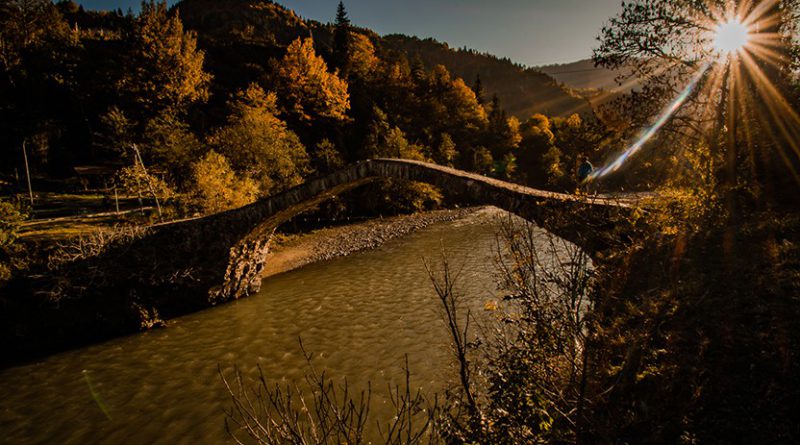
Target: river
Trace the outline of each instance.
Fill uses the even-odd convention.
[[[460,283],[468,305],[478,309],[497,296],[493,276],[497,211],[482,211],[461,220],[437,224],[386,244],[375,250],[312,265],[265,279],[261,291],[252,297],[170,321],[168,328],[134,335],[55,355],[31,364],[0,371],[0,442],[18,444],[50,443],[67,444],[171,444],[226,443],[223,408],[231,403],[218,374],[218,365],[228,374],[234,365],[253,377],[258,363],[273,382],[301,382],[308,369],[297,339],[302,338],[305,348],[313,354],[313,365],[337,379],[345,377],[356,385],[373,382],[375,413],[386,412],[381,389],[402,377],[404,357],[407,353],[413,384],[430,393],[442,390],[453,378],[448,339],[422,259],[437,260],[443,247],[453,263],[464,266]]]

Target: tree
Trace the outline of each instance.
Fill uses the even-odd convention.
[[[192,32],[185,32],[181,20],[176,13],[169,13],[166,1],[157,3],[151,0],[143,3],[139,16],[134,20],[128,66],[119,83],[119,91],[131,100],[133,105],[142,109],[141,113],[135,113],[145,122],[154,116],[164,113],[182,114],[189,105],[207,100],[208,96],[208,87],[211,76],[203,70],[204,52],[197,48],[196,35]]]
[[[375,118],[373,122],[370,126],[370,131],[365,145],[367,158],[378,158],[382,157],[391,158],[397,158],[417,160],[424,160],[423,148],[417,145],[408,142],[403,131],[396,126],[392,126],[388,123],[386,114],[376,106],[374,110]]]
[[[340,78],[335,74],[329,72],[324,60],[315,53],[312,38],[303,39],[299,38],[290,44],[284,57],[275,67],[276,81],[276,87],[286,111],[302,122],[309,123],[324,119],[336,121],[342,121],[348,119],[346,114],[350,107],[347,82]]]
[[[434,160],[439,164],[453,167],[453,162],[458,154],[455,143],[450,135],[446,133],[442,133],[440,138],[441,140],[434,153]]]
[[[350,54],[350,44],[351,40],[350,21],[344,5],[341,0],[337,7],[333,40],[333,53],[336,66],[345,74]]]
[[[478,74],[473,85],[472,89],[475,94],[477,100],[479,104],[483,105],[485,104],[484,95],[485,94],[482,82],[479,74]],[[494,97],[498,97],[495,94]]]
[[[540,114],[535,114],[521,126],[522,140],[520,144],[518,159],[519,168],[518,173],[523,181],[529,185],[541,186],[546,184],[552,165],[560,157],[551,149],[555,148],[555,137],[551,129],[551,121],[547,116]]]
[[[277,117],[277,96],[273,93],[266,93],[259,85],[251,84],[248,88],[238,93],[229,105],[231,111],[226,125],[214,132],[208,142],[216,150],[227,158],[235,171],[253,178],[258,182],[262,195],[268,195],[301,183],[304,175],[309,172],[309,156],[295,133],[288,129],[286,123]]]
[[[648,127],[667,105],[685,91],[686,100],[659,131],[659,145],[665,149],[679,150],[693,146],[710,146],[713,159],[725,160],[716,165],[720,193],[731,194],[730,203],[776,197],[779,191],[793,188],[800,178],[797,174],[800,148],[800,118],[797,105],[787,101],[793,75],[790,66],[793,48],[797,47],[797,20],[800,4],[797,0],[741,2],[729,2],[674,0],[642,0],[623,4],[622,11],[603,28],[594,57],[596,63],[611,69],[624,68],[642,86],[618,103],[623,115],[631,115],[636,128]],[[716,26],[735,18],[743,20],[752,35],[751,41],[732,53],[722,53],[714,44]],[[792,201],[798,193],[790,192]]]
[[[258,195],[258,185],[248,177],[236,175],[224,156],[212,150],[193,165],[192,174],[191,202],[205,214],[216,213],[233,208],[237,208],[254,202]]]
[[[26,214],[18,204],[5,200],[0,200],[0,286],[12,276],[13,271],[19,268],[22,262],[22,247],[17,243],[19,227],[26,218]]]
[[[345,163],[341,154],[336,148],[334,144],[329,139],[323,139],[315,148],[313,155],[314,164],[317,171],[325,173],[332,172],[344,166]]]
[[[347,72],[351,80],[369,81],[378,69],[380,64],[380,60],[376,54],[374,46],[368,37],[361,34],[351,33],[349,51],[347,61]]]
[[[514,117],[508,117],[505,111],[500,105],[500,101],[497,95],[493,95],[488,116],[487,140],[486,143],[492,154],[495,159],[502,159],[518,147],[521,140],[519,132],[519,121]]]
[[[494,171],[494,161],[490,151],[486,147],[478,146],[472,150],[471,157],[472,162],[470,169],[476,172],[486,175],[491,175]]]
[[[135,158],[133,165],[122,168],[117,174],[116,181],[120,189],[125,193],[137,196],[140,200],[144,198],[153,198],[163,202],[176,196],[174,189],[167,182],[147,171],[141,163]]]
[[[63,18],[51,1],[47,0],[3,0],[0,4],[0,69],[8,70],[18,65],[21,61],[22,52],[28,47],[40,45],[49,41],[65,40],[69,34],[69,29]]]
[[[181,182],[189,177],[191,170],[191,165],[196,159],[201,150],[201,143],[183,120],[173,114],[163,113],[148,121],[145,127],[144,134],[144,152],[149,162],[162,166],[172,174],[173,178]]]

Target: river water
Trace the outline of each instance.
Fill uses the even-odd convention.
[[[231,404],[217,371],[220,366],[228,375],[235,364],[247,375],[255,376],[258,363],[272,382],[301,382],[308,370],[298,339],[313,356],[313,365],[336,379],[345,377],[356,386],[372,381],[374,413],[387,412],[381,389],[403,378],[404,357],[407,353],[413,384],[429,393],[442,390],[454,378],[448,339],[422,259],[438,260],[443,247],[454,264],[463,266],[460,283],[468,305],[478,309],[497,296],[493,276],[497,211],[482,211],[462,220],[434,225],[400,239],[392,240],[375,250],[312,265],[266,279],[260,292],[252,297],[170,321],[168,328],[129,336],[46,358],[36,363],[0,371],[0,443],[117,444],[197,444],[230,442],[224,430],[224,408]]]

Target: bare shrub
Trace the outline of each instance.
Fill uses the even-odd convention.
[[[341,384],[334,383],[324,372],[320,373],[311,365],[310,355],[303,350],[309,365],[310,372],[306,376],[304,388],[297,384],[283,386],[269,382],[259,366],[259,374],[255,381],[245,379],[237,368],[233,379],[226,378],[220,369],[220,375],[232,401],[232,407],[226,410],[225,428],[236,443],[273,445],[296,444],[351,444],[382,443],[388,445],[439,444],[438,436],[433,428],[433,418],[437,411],[436,404],[429,406],[420,391],[411,392],[410,374],[406,357],[405,382],[390,389],[390,399],[395,412],[393,418],[375,423],[381,440],[371,439],[369,430],[370,416],[371,384],[363,391],[353,395],[346,380]]]
[[[448,394],[448,403],[439,427],[447,441],[491,443],[575,443],[580,433],[585,397],[591,304],[588,298],[592,274],[589,257],[577,247],[537,229],[533,224],[509,217],[500,221],[496,261],[498,284],[504,295],[496,310],[495,323],[480,330],[469,340],[470,313],[463,314],[456,285],[458,274],[454,274],[445,257],[440,273],[429,271],[437,295],[441,302],[452,339],[461,377],[460,390]]]
[[[47,265],[50,270],[54,270],[66,264],[85,259],[96,257],[107,251],[113,245],[128,243],[143,236],[147,232],[147,227],[135,226],[116,226],[111,229],[100,230],[76,237],[64,242],[58,243],[48,256]]]

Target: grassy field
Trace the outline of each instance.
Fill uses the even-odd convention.
[[[20,238],[25,241],[40,242],[59,241],[95,231],[112,228],[119,225],[127,225],[148,220],[153,207],[146,203],[140,208],[137,197],[119,196],[119,213],[117,211],[113,196],[93,192],[76,194],[37,192],[34,196],[34,204],[30,212],[30,219],[23,223],[20,229]]]

